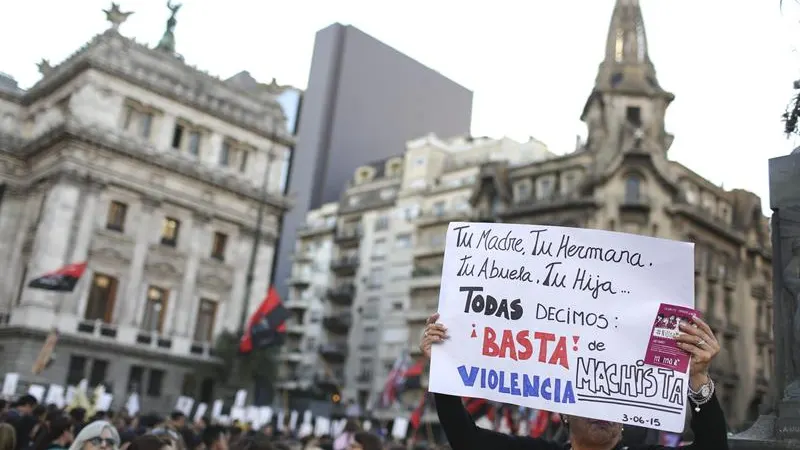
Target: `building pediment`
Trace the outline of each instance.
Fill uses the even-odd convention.
[[[98,229],[94,234],[91,241],[89,253],[92,258],[111,264],[117,264],[121,265],[130,263],[133,254],[134,244],[133,238],[122,233],[104,229]]]
[[[113,248],[105,247],[101,247],[97,248],[93,247],[90,251],[90,258],[95,261],[114,266],[126,265],[130,263],[130,256]]]
[[[209,259],[204,259],[199,263],[196,282],[198,287],[220,293],[224,293],[230,291],[233,285],[234,271],[232,267],[223,263]]]
[[[157,244],[151,244],[148,253],[145,263],[145,271],[150,274],[161,278],[172,279],[176,279],[181,278],[186,264],[186,256],[173,248]]]

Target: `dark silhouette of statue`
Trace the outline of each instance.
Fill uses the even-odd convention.
[[[175,41],[174,30],[177,23],[176,16],[182,5],[179,3],[173,4],[171,0],[168,0],[167,7],[170,10],[171,14],[167,21],[166,29],[156,48],[163,51],[171,53],[175,53]]]

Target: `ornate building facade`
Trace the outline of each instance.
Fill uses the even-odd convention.
[[[289,205],[279,185],[293,140],[278,102],[267,88],[250,89],[240,78],[224,81],[189,66],[174,51],[175,12],[159,46],[152,49],[118,33],[126,14],[114,8],[106,13],[112,26],[58,65],[40,64],[42,78],[28,90],[19,89],[10,78],[0,79],[0,183],[4,189],[0,206],[0,256],[6,263],[0,277],[2,371],[20,373],[24,383],[75,385],[82,379],[110,385],[117,405],[132,391],[140,392],[143,408],[170,410],[179,394],[191,395],[202,401],[214,401],[214,381],[221,360],[211,352],[216,336],[224,330],[237,331],[245,304],[249,313],[257,308],[267,290],[280,220]],[[27,288],[29,280],[70,263],[88,261],[88,269],[72,293],[60,293]],[[31,368],[46,335],[54,327],[60,332],[55,363],[38,375],[31,375]],[[260,204],[264,214],[250,298],[244,299]]]
[[[660,86],[649,54],[639,1],[619,0],[615,6],[608,34],[605,57],[581,116],[588,128],[588,139],[566,156],[541,158],[525,165],[508,156],[469,163],[469,177],[456,182],[457,171],[447,171],[446,159],[419,157],[414,142],[394,167],[359,169],[341,201],[337,226],[339,252],[344,256],[348,244],[360,261],[354,279],[354,314],[365,311],[373,297],[382,312],[374,336],[367,338],[353,324],[351,343],[376,343],[371,383],[363,384],[348,375],[346,392],[371,387],[373,394],[381,389],[392,360],[404,349],[414,350],[425,316],[435,311],[444,237],[449,220],[496,221],[605,229],[696,243],[696,304],[714,328],[723,349],[712,369],[719,395],[732,427],[739,427],[755,419],[768,389],[773,348],[771,332],[771,247],[768,226],[759,197],[743,190],[725,190],[667,156],[674,137],[665,130],[665,115],[674,95]],[[388,264],[380,276],[373,276],[374,260],[372,248],[383,245]],[[351,358],[354,373],[360,373],[360,360],[366,357],[351,345],[349,351],[360,356]],[[383,280],[383,291],[371,292],[377,278]],[[398,230],[383,243],[382,229]],[[432,178],[415,175],[419,170],[434,174]],[[413,221],[397,221],[398,217],[414,217]]]

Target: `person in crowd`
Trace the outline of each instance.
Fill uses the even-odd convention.
[[[349,445],[348,450],[383,450],[383,444],[381,438],[373,433],[362,431],[354,432],[353,441]]]
[[[723,411],[714,393],[713,384],[708,374],[709,365],[720,350],[719,344],[710,328],[702,319],[695,317],[692,325],[681,325],[681,333],[676,339],[680,348],[691,355],[689,401],[693,404],[691,426],[696,440],[684,450],[728,450],[727,427]],[[499,450],[557,450],[565,448],[557,443],[535,438],[511,436],[477,427],[464,406],[460,397],[442,394],[434,394],[436,409],[442,427],[452,448],[456,450],[488,449]],[[623,425],[614,422],[589,419],[577,416],[563,415],[563,420],[569,431],[569,450],[625,450],[622,440]],[[420,345],[423,355],[430,359],[432,345],[440,343],[449,338],[445,325],[437,322],[440,314],[434,314],[428,318]],[[656,450],[663,447],[643,445],[629,449]]]
[[[202,441],[205,447],[205,450],[228,450],[229,443],[228,436],[225,429],[221,426],[215,425],[210,425],[203,430],[202,437]],[[253,450],[252,448],[247,450]]]
[[[300,439],[302,450],[321,450],[321,447],[319,445],[319,439],[313,435],[309,435],[304,437]]]
[[[158,436],[163,436],[169,439],[176,450],[186,450],[186,446],[180,433],[171,423],[172,422],[167,421],[157,426],[149,431],[149,433]]]
[[[14,427],[16,434],[16,450],[22,450],[28,448],[31,442],[31,437],[34,430],[40,419],[33,415],[34,409],[38,406],[38,401],[34,396],[27,394],[19,398],[17,402],[13,404],[6,417],[6,421]]]
[[[175,450],[174,443],[171,439],[166,436],[159,436],[151,434],[144,434],[146,435],[139,436],[132,440],[127,450]]]
[[[80,433],[83,427],[86,423],[86,418],[87,412],[85,408],[81,407],[77,407],[70,410],[69,413],[70,417],[72,418],[75,425],[75,430],[76,436]]]
[[[277,446],[273,445],[270,438],[260,433],[255,433],[257,434],[242,437],[239,441],[231,445],[231,450],[278,450]]]
[[[68,450],[118,450],[121,444],[120,436],[111,423],[104,421],[97,421],[86,424],[77,435]]]
[[[13,426],[7,423],[0,423],[0,450],[15,450],[16,446],[16,432]]]
[[[173,411],[170,416],[170,423],[175,429],[180,430],[187,426],[187,420],[186,416],[183,412],[179,411]]]
[[[360,431],[360,426],[356,421],[352,419],[348,419],[343,430],[342,434],[335,439],[333,445],[333,450],[347,450],[354,441],[355,434]]]
[[[42,431],[38,436],[32,450],[65,450],[69,448],[74,439],[74,424],[71,418],[63,414],[43,423]]]

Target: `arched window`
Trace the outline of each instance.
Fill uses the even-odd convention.
[[[626,203],[638,203],[642,201],[642,195],[641,188],[642,180],[640,176],[636,174],[631,174],[627,176],[625,183],[625,199]]]

